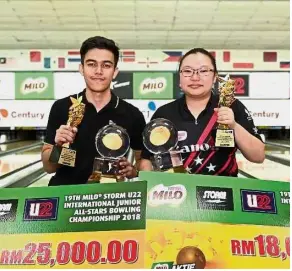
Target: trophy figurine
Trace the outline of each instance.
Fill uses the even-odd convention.
[[[230,107],[234,101],[235,81],[229,78],[229,75],[225,75],[227,76],[224,78],[217,77],[219,82],[219,107]],[[235,147],[234,132],[228,125],[224,124],[218,124],[216,134],[215,146],[218,147]]]
[[[184,173],[185,171],[181,154],[181,152],[175,149],[177,145],[178,141],[178,132],[173,123],[168,120],[162,118],[158,118],[151,121],[147,124],[143,132],[143,143],[146,149],[154,155],[150,158],[155,171],[172,172],[179,172]]]
[[[95,146],[97,150],[101,157],[96,157],[94,161],[92,173],[88,180],[88,183],[112,183],[124,181],[126,180],[123,177],[119,175],[119,170],[121,170],[119,163],[120,158],[126,155],[130,147],[130,139],[125,129],[119,126],[112,122],[110,124],[105,126],[99,130],[96,136],[95,142]]]
[[[76,156],[76,151],[70,148],[70,144],[69,143],[65,143],[61,146],[54,145],[56,146],[54,146],[49,159],[50,162],[68,166],[73,167],[75,166]],[[72,104],[70,108],[69,109],[67,125],[69,125],[72,127],[78,127],[78,126],[81,122],[83,118],[85,110],[85,104],[82,103],[82,96],[80,96],[80,97],[76,99],[72,97],[70,97]]]

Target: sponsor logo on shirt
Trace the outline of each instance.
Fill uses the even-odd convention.
[[[178,131],[178,141],[184,141],[187,137],[187,131]]]
[[[197,144],[185,145],[178,148],[180,149],[182,153],[188,153],[196,151],[207,151],[211,149],[211,146],[209,144],[205,143],[201,144]]]

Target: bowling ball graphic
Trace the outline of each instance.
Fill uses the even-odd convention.
[[[180,265],[183,264],[195,264],[195,268],[198,269],[204,269],[206,265],[206,259],[204,254],[199,248],[192,246],[189,246],[182,248],[179,252],[176,259],[176,264]]]

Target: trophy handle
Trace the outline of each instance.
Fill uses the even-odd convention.
[[[229,129],[229,125],[227,124],[218,124],[218,127],[216,128],[221,129],[225,129],[223,130]]]
[[[65,142],[62,146],[62,147],[67,148],[69,148],[70,145],[68,141],[66,144]]]

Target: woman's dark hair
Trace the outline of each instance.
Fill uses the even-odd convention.
[[[81,61],[82,65],[84,65],[84,59],[87,52],[92,49],[105,49],[113,53],[114,57],[114,65],[116,68],[119,58],[119,49],[115,42],[113,40],[105,38],[106,37],[96,36],[95,37],[91,37],[84,41],[80,49]]]
[[[217,72],[217,70],[216,61],[214,57],[211,53],[206,50],[202,48],[194,48],[190,50],[186,53],[184,55],[180,60],[179,65],[179,72],[183,61],[188,55],[200,53],[205,55],[209,57],[212,63],[214,70],[215,75]]]

